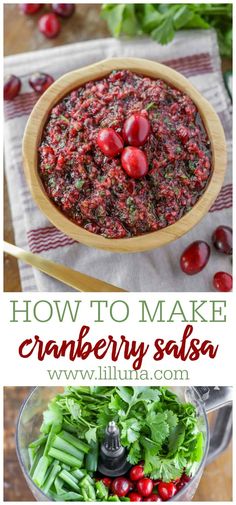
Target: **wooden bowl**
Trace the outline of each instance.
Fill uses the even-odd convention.
[[[138,252],[160,247],[177,239],[187,232],[199,222],[209,210],[216,198],[221,188],[223,182],[226,164],[226,147],[224,133],[220,120],[211,105],[201,95],[190,82],[179,73],[165,65],[144,59],[128,58],[113,58],[67,73],[50,86],[37,102],[28,120],[23,139],[23,154],[25,173],[33,198],[41,210],[53,224],[65,234],[86,245],[115,252]],[[163,229],[134,237],[118,239],[110,239],[90,232],[70,221],[52,202],[47,196],[38,172],[38,147],[40,143],[44,127],[52,107],[71,91],[89,81],[105,77],[111,70],[128,69],[134,72],[154,78],[160,78],[190,96],[197,108],[204,124],[211,144],[212,156],[212,174],[205,191],[191,210],[175,223]]]

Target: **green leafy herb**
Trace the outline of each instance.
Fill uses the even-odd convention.
[[[203,4],[171,4],[167,4],[104,4],[102,7],[101,15],[107,22],[109,28],[114,37],[119,37],[123,35],[134,36],[143,34],[147,34],[160,44],[166,44],[172,41],[176,31],[190,29],[207,29],[212,28],[216,30],[218,37],[220,52],[222,56],[232,57],[232,3],[218,4],[213,4],[209,3]]]
[[[179,477],[185,472],[190,476],[194,474],[202,458],[204,449],[204,437],[199,427],[197,414],[195,406],[189,403],[182,403],[172,391],[165,387],[132,387],[128,386],[106,387],[73,387],[66,387],[64,392],[52,399],[43,415],[41,430],[42,435],[29,445],[29,471],[33,480],[51,499],[61,501],[117,501],[115,496],[111,498],[103,484],[96,483],[92,476],[97,469],[99,449],[99,444],[104,440],[104,433],[109,421],[114,420],[119,426],[122,444],[127,448],[128,461],[134,465],[144,460],[144,473],[154,479],[160,479],[168,482]]]

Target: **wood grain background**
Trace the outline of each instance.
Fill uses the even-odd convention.
[[[32,388],[28,387],[5,387],[4,390],[4,501],[35,501],[26,483],[17,460],[15,446],[15,438],[16,422],[20,407],[22,403]],[[193,501],[232,501],[232,447],[230,446],[225,452],[210,465],[206,467]]]

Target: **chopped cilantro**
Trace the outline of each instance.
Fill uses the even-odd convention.
[[[75,183],[75,187],[78,189],[81,189],[83,186],[85,181],[81,179],[77,179]]]
[[[151,102],[146,106],[146,110],[149,110],[154,108],[158,106],[154,103],[156,102]]]

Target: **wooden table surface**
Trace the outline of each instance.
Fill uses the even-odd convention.
[[[32,501],[34,499],[24,479],[16,457],[15,444],[15,437],[16,421],[21,404],[32,389],[28,387],[6,387],[4,390],[4,480],[4,501]],[[230,446],[225,452],[211,464],[206,467],[193,501],[232,501],[232,447]]]
[[[105,22],[99,16],[100,10],[100,6],[91,4],[88,5],[84,4],[77,5],[75,15],[63,22],[63,29],[57,38],[53,39],[47,39],[37,31],[37,20],[41,13],[31,16],[25,16],[22,14],[16,15],[16,11],[18,14],[18,7],[12,3],[4,6],[4,55],[8,55],[56,46],[69,43],[98,38],[103,38],[110,35]],[[4,291],[21,291],[20,279],[17,260],[5,254],[4,263]],[[12,223],[6,184],[5,185],[5,196],[4,201],[5,205],[4,224],[4,232],[5,240],[14,244],[14,233]],[[231,68],[231,60],[223,60],[223,70],[227,70]]]

